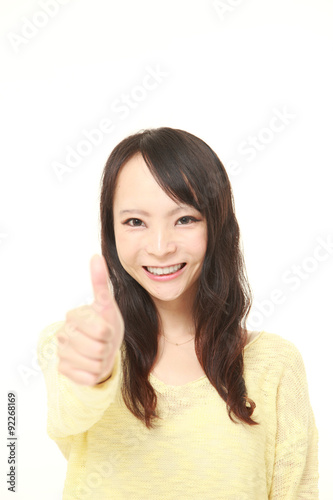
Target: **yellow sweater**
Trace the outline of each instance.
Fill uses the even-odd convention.
[[[41,333],[38,345],[38,358],[45,377],[48,401],[48,434],[57,444],[68,461],[63,500],[219,500],[298,500],[318,499],[318,441],[317,430],[309,399],[306,375],[302,358],[294,344],[277,335],[263,331],[244,348],[244,375],[249,397],[255,401],[256,407],[253,417],[261,425],[255,426],[232,422],[228,416],[225,403],[205,375],[194,381],[181,386],[169,386],[151,374],[150,379],[158,397],[157,409],[163,420],[157,421],[158,429],[150,430],[129,411],[122,400],[120,389],[121,377],[121,355],[118,351],[112,376],[109,380],[95,387],[83,386],[76,384],[57,372],[56,342],[54,334],[63,322],[56,322],[44,329]]]

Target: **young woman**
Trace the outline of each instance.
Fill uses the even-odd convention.
[[[205,142],[185,131],[165,127],[141,131],[125,139],[113,149],[103,172],[100,207],[102,251],[103,257],[96,255],[91,260],[91,276],[95,299],[92,305],[79,307],[68,312],[65,320],[51,325],[42,332],[38,348],[39,360],[45,376],[48,396],[48,434],[57,444],[68,461],[63,499],[154,499],[301,500],[318,498],[317,431],[309,399],[306,376],[301,355],[292,343],[273,333],[248,331],[245,322],[251,306],[251,296],[240,246],[240,233],[234,210],[232,191],[227,174],[219,158]],[[108,286],[111,279],[113,295]]]

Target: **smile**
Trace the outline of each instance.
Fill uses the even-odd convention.
[[[143,266],[143,270],[149,279],[160,282],[169,281],[177,278],[184,272],[186,267],[186,263],[181,263],[183,264],[178,264],[173,266],[161,267]]]
[[[145,267],[150,273],[159,276],[172,274],[183,268],[186,264],[187,263],[181,263],[183,264],[178,264],[173,266],[165,267],[153,267],[149,266]]]

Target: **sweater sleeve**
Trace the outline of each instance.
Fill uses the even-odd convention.
[[[270,500],[318,500],[318,434],[313,413],[309,399],[308,387],[305,369],[301,354],[291,342],[288,349],[281,358],[283,368],[277,395],[277,427],[274,469]]]
[[[44,375],[46,385],[48,413],[47,422],[47,432],[50,438],[58,442],[65,442],[64,438],[87,431],[92,426],[100,419],[105,411],[115,399],[120,379],[121,357],[120,348],[116,355],[112,375],[107,381],[95,386],[85,386],[77,384],[58,372],[57,340],[56,342],[55,334],[64,323],[64,320],[50,325],[43,330],[39,337],[37,349],[38,361]]]

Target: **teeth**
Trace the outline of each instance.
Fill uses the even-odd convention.
[[[148,267],[147,265],[147,269],[153,274],[158,275],[164,275],[173,273],[179,270],[182,266],[182,264],[180,264],[173,266],[164,268],[152,267]]]

